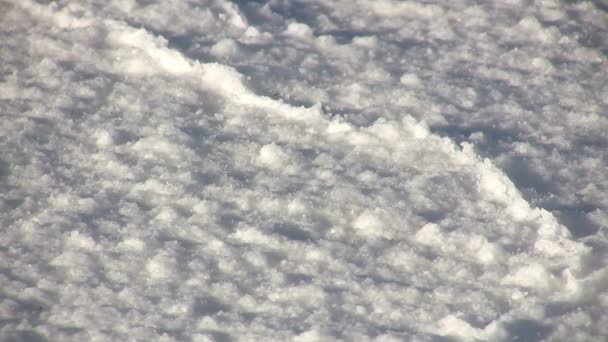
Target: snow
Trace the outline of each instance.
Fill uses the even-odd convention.
[[[608,11],[603,2],[528,1],[306,1],[64,1],[0,1],[0,116],[0,340],[17,341],[441,341],[598,341],[608,338],[608,133],[608,67]]]

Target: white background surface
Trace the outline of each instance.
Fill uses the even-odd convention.
[[[608,155],[608,11],[603,1],[274,1],[1,1],[0,6],[0,337],[10,341],[368,341],[599,341],[608,337]]]

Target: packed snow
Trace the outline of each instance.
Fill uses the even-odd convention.
[[[44,1],[0,0],[0,341],[604,341],[608,336],[608,6],[604,1],[271,0],[266,1],[182,0]]]

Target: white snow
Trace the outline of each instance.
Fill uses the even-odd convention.
[[[15,341],[562,341],[599,341],[608,338],[608,110],[608,8],[600,2],[544,1],[297,1],[66,1],[0,1],[0,223],[0,340]]]

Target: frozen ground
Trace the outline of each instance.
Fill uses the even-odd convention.
[[[528,341],[604,341],[608,336],[608,6],[605,1],[508,0],[484,1],[313,1],[206,1],[168,0],[64,1],[0,0],[0,341]]]

